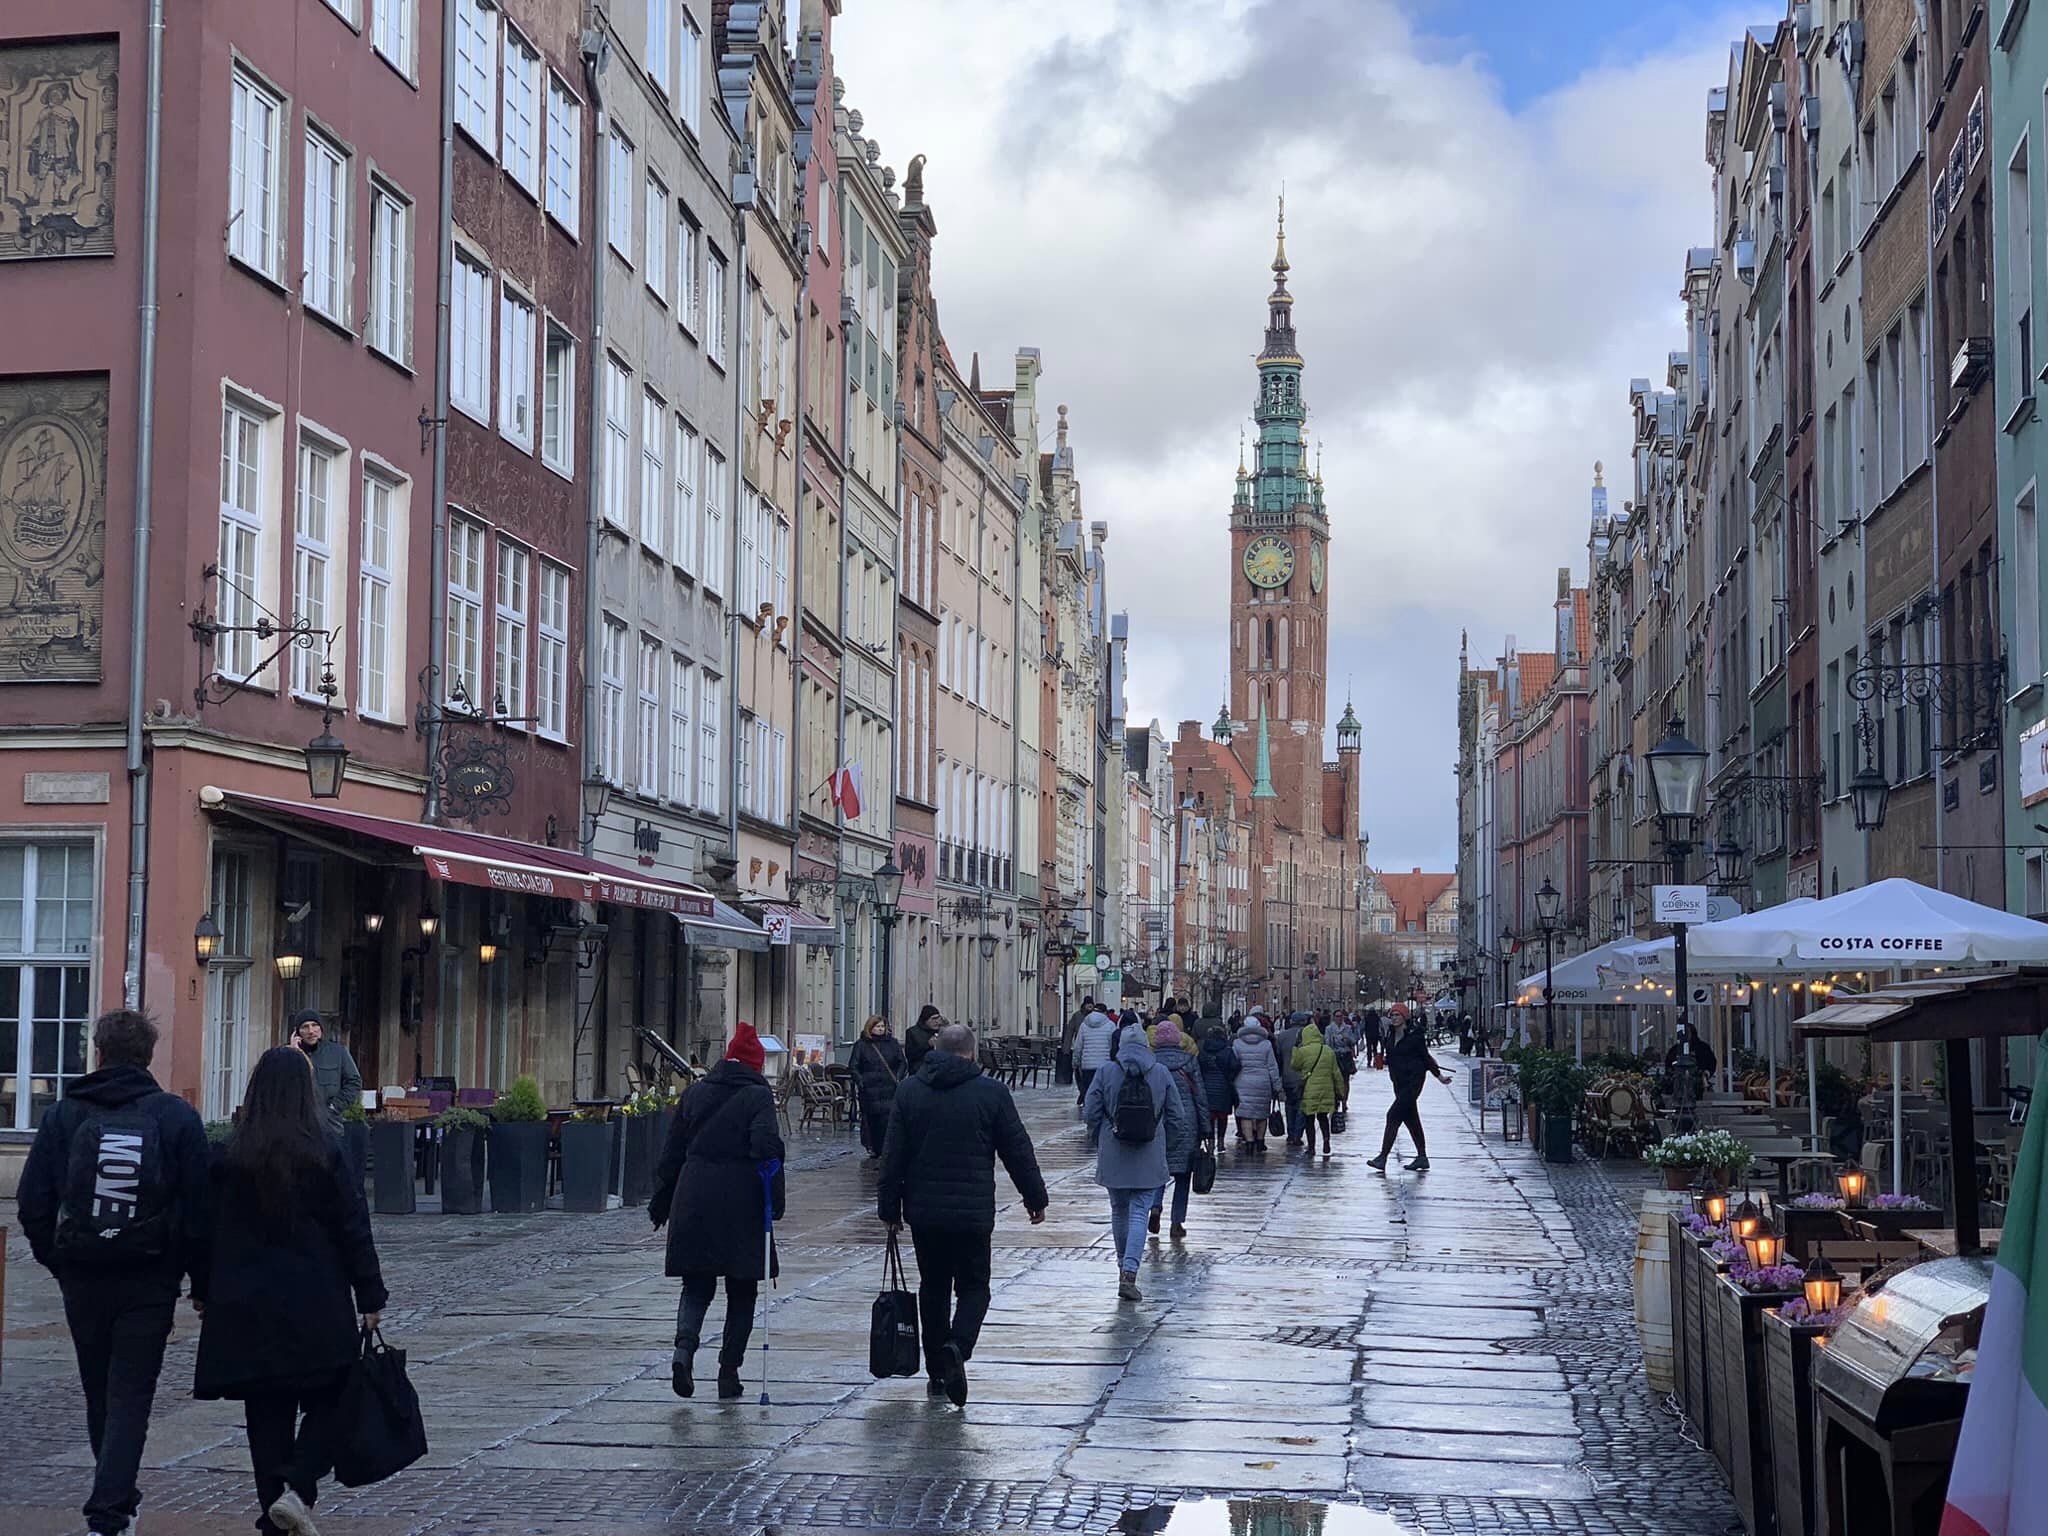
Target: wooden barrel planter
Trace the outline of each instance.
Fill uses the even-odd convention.
[[[1814,1474],[1815,1409],[1811,1379],[1813,1341],[1824,1337],[1827,1329],[1786,1322],[1775,1310],[1766,1310],[1761,1316],[1770,1457],[1777,1536],[1816,1536],[1816,1480]]]
[[[1718,1277],[1709,1305],[1719,1330],[1717,1393],[1725,1450],[1722,1461],[1730,1476],[1738,1512],[1750,1536],[1766,1536],[1773,1530],[1774,1484],[1768,1448],[1768,1404],[1764,1388],[1763,1319],[1766,1312],[1799,1292],[1752,1293],[1724,1275]]]

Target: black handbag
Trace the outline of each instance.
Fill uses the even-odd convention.
[[[1217,1158],[1207,1145],[1199,1145],[1194,1152],[1190,1164],[1191,1188],[1194,1194],[1206,1195],[1213,1190],[1217,1174]]]
[[[1347,1129],[1348,1121],[1348,1111],[1342,1106],[1332,1112],[1330,1123],[1332,1134],[1341,1134]]]
[[[334,1442],[334,1473],[343,1486],[358,1487],[385,1480],[424,1457],[428,1450],[418,1397],[406,1374],[406,1352],[385,1346],[380,1331],[364,1328],[361,1334],[361,1354],[349,1372],[336,1407]]]
[[[1283,1108],[1276,1102],[1271,1110],[1268,1120],[1269,1135],[1276,1136],[1284,1136],[1286,1132],[1286,1122]]]
[[[869,1364],[871,1375],[877,1379],[916,1376],[921,1367],[917,1296],[905,1282],[898,1236],[893,1230],[888,1237],[885,1258],[884,1284],[872,1307]]]

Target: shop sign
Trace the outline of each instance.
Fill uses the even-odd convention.
[[[610,879],[599,875],[466,858],[421,847],[420,854],[428,874],[436,879],[468,884],[518,895],[615,904],[691,917],[713,917],[713,902],[709,896],[661,886]]]
[[[2018,743],[2021,805],[2030,808],[2048,798],[2048,719],[2029,728],[2020,735]]]

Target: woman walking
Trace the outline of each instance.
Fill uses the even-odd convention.
[[[1280,1090],[1281,1078],[1277,1056],[1266,1032],[1254,1016],[1246,1019],[1238,1034],[1234,1049],[1240,1068],[1237,1080],[1238,1143],[1258,1152],[1264,1152],[1272,1105]]]
[[[884,1017],[877,1015],[869,1018],[851,1054],[850,1063],[857,1085],[862,1137],[870,1163],[880,1160],[897,1088],[909,1071],[903,1046],[895,1040]]]
[[[318,1536],[311,1514],[321,1478],[333,1468],[334,1411],[350,1369],[360,1354],[360,1329],[375,1329],[387,1301],[360,1180],[352,1174],[339,1144],[328,1135],[308,1056],[294,1045],[266,1050],[252,1072],[233,1133],[213,1173],[212,1256],[193,1283],[192,1302],[202,1318],[194,1381],[195,1398],[242,1400],[260,1511],[257,1528],[268,1536]]]
[[[1196,1149],[1209,1138],[1211,1124],[1209,1102],[1196,1057],[1187,1051],[1177,1019],[1168,1015],[1153,1027],[1154,1060],[1167,1072],[1172,1091],[1186,1112],[1182,1132],[1170,1138],[1166,1149],[1167,1167],[1173,1188],[1170,1236],[1175,1242],[1184,1238],[1192,1183],[1192,1165]],[[1154,1194],[1148,1229],[1153,1234],[1159,1233],[1166,1191],[1164,1183]]]
[[[1399,1029],[1387,1053],[1387,1067],[1395,1097],[1387,1115],[1382,1149],[1377,1157],[1368,1160],[1368,1165],[1383,1172],[1403,1126],[1409,1130],[1418,1156],[1407,1166],[1410,1171],[1428,1171],[1429,1164],[1418,1102],[1426,1078],[1432,1074],[1447,1085],[1452,1077],[1436,1064],[1428,1049],[1427,1032],[1418,1018],[1409,1020]]]
[[[1329,1047],[1317,1025],[1309,1024],[1303,1028],[1291,1058],[1291,1065],[1301,1079],[1301,1111],[1305,1125],[1307,1152],[1313,1155],[1317,1130],[1321,1133],[1324,1159],[1331,1156],[1331,1118],[1343,1096],[1343,1077],[1336,1052]]]
[[[1229,1034],[1223,1025],[1217,1024],[1210,1027],[1202,1039],[1197,1059],[1210,1118],[1209,1139],[1212,1148],[1220,1151],[1232,1110],[1238,1099],[1236,1083],[1242,1066],[1231,1045]]]
[[[667,1223],[665,1274],[683,1280],[672,1360],[672,1389],[683,1398],[694,1394],[693,1362],[705,1317],[719,1279],[725,1280],[726,1310],[717,1381],[718,1397],[731,1400],[744,1394],[739,1372],[752,1329],[759,1284],[776,1272],[764,1241],[764,1198],[778,1221],[784,1215],[783,1147],[772,1094],[762,1074],[765,1052],[751,1024],[740,1022],[723,1060],[683,1096],[658,1169],[648,1211],[656,1229]],[[763,1172],[770,1162],[778,1166],[765,1190]]]
[[[1118,1293],[1120,1300],[1142,1300],[1137,1280],[1145,1249],[1146,1230],[1157,1190],[1168,1180],[1167,1145],[1186,1134],[1187,1115],[1165,1069],[1159,1065],[1141,1027],[1129,1026],[1118,1037],[1116,1057],[1096,1073],[1083,1104],[1083,1117],[1097,1151],[1096,1181],[1108,1191],[1119,1274]]]

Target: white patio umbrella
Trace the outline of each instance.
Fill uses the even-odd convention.
[[[1601,973],[1612,968],[1616,955],[1634,944],[1634,940],[1617,940],[1556,962],[1551,969],[1553,999],[1557,1004],[1584,1005],[1625,1002],[1620,985]],[[1545,984],[1545,971],[1539,969],[1516,983],[1516,994],[1540,1002]]]

